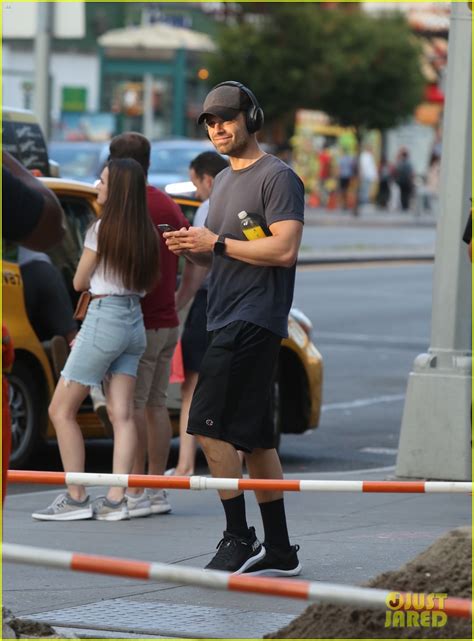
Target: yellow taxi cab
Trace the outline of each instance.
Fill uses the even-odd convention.
[[[41,343],[36,336],[26,312],[21,274],[14,250],[10,252],[7,248],[3,255],[3,321],[9,329],[15,350],[15,362],[8,376],[9,388],[9,401],[12,419],[12,442],[11,467],[30,465],[39,445],[45,440],[55,437],[54,429],[48,418],[47,409],[67,353],[57,353],[55,339]],[[278,433],[302,433],[318,424],[321,404],[323,362],[319,352],[311,340],[311,323],[299,310],[292,310],[289,320],[289,337],[283,341],[275,385],[275,428]],[[78,296],[71,285],[76,266],[82,252],[85,230],[100,212],[96,201],[97,191],[91,184],[57,178],[42,178],[43,183],[57,194],[65,213],[67,231],[61,243],[46,253],[62,274],[74,307]],[[88,397],[80,409],[78,420],[85,438],[99,438],[109,436],[108,431],[93,409],[92,399]],[[179,432],[178,425],[180,406],[179,385],[170,385],[169,408],[176,436]],[[194,199],[173,197],[190,221],[200,203]]]

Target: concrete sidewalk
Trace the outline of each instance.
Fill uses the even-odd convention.
[[[3,604],[19,616],[67,628],[84,637],[119,637],[258,638],[287,624],[307,607],[308,602],[277,598],[207,590],[199,588],[24,566],[5,563],[3,570]],[[446,531],[471,522],[471,503],[469,495],[375,494],[290,492],[285,497],[292,541],[299,544],[304,579],[358,585],[382,572],[395,569],[425,549]],[[18,494],[7,497],[4,518],[4,540],[14,543],[198,567],[203,567],[213,555],[224,525],[224,517],[215,491],[171,491],[170,496],[174,511],[169,515],[155,516],[117,523],[92,521],[72,522],[35,522],[30,515],[33,510],[44,506],[55,497],[56,489],[38,493]],[[339,479],[385,479],[393,477],[393,467],[367,471],[303,475],[298,478]],[[247,501],[249,523],[256,525],[258,535],[262,536],[259,510],[250,492]],[[102,492],[94,488],[91,494],[96,495]]]
[[[354,217],[351,212],[339,210],[306,209],[303,236],[298,259],[298,265],[364,262],[409,261],[433,261],[435,252],[436,224],[435,217],[427,213],[420,217],[413,212],[388,212],[370,207],[362,208],[359,216]]]
[[[358,215],[354,216],[352,210],[335,209],[331,210],[324,208],[305,208],[305,216],[307,224],[316,224],[322,226],[339,226],[362,227],[370,226],[375,227],[436,227],[437,220],[433,212],[425,212],[421,214],[412,209],[407,211],[382,209],[372,205],[360,206]]]

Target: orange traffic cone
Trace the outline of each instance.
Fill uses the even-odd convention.
[[[308,200],[308,206],[312,208],[316,208],[320,206],[320,199],[317,193],[316,192],[312,192]]]
[[[333,210],[337,208],[337,195],[335,191],[332,191],[329,195],[327,201],[326,207],[330,210]]]

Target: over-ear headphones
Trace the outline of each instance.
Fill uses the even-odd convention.
[[[217,84],[213,89],[223,86],[231,86],[239,88],[249,99],[251,103],[250,107],[246,112],[246,125],[248,133],[252,134],[258,131],[262,128],[264,121],[264,113],[252,91],[240,82],[236,81],[224,81],[224,82]]]

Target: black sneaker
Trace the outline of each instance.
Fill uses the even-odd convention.
[[[295,576],[300,574],[302,570],[302,566],[298,558],[297,553],[300,548],[299,544],[290,547],[289,551],[285,553],[276,548],[272,548],[264,543],[266,554],[264,558],[244,573],[251,575],[278,576]]]
[[[265,557],[265,549],[257,539],[254,528],[250,526],[248,535],[246,538],[238,536],[226,531],[223,532],[223,537],[217,546],[218,551],[205,569],[210,570],[217,570],[230,572],[239,575]]]

